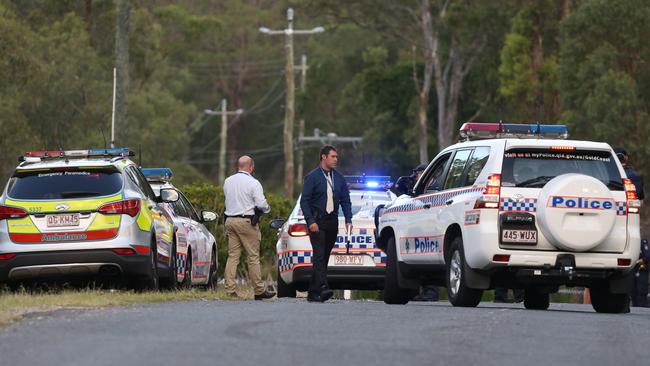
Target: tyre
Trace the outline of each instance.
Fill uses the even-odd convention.
[[[157,252],[155,236],[152,234],[152,242],[150,246],[149,260],[148,262],[149,266],[148,271],[149,273],[143,276],[139,277],[134,280],[133,286],[135,290],[140,291],[154,290],[158,290],[159,286],[159,280],[157,264]]]
[[[203,289],[208,290],[214,289],[216,285],[217,263],[217,258],[216,247],[214,246],[212,247],[211,256],[210,267],[208,277],[208,279],[206,284],[202,286]]]
[[[161,288],[168,290],[176,290],[178,287],[178,277],[177,264],[178,266],[177,257],[177,253],[176,240],[174,239],[171,250],[170,255],[170,262],[167,275],[165,278],[160,280]]]
[[[595,311],[599,313],[625,313],[629,312],[629,298],[628,294],[614,294],[609,291],[606,284],[603,285],[590,287],[590,292],[592,305]]]
[[[192,284],[192,255],[191,248],[188,247],[186,258],[184,265],[184,277],[181,283],[180,287],[187,289],[191,288]]]
[[[280,298],[286,297],[287,298],[295,298],[296,296],[296,289],[295,287],[291,285],[286,283],[281,277],[279,268],[278,267],[277,284],[277,297]]]
[[[399,288],[398,277],[399,273],[397,255],[395,241],[394,237],[390,237],[387,242],[387,261],[385,273],[383,296],[384,302],[387,304],[406,304],[414,295],[415,291],[410,289]]]
[[[450,246],[449,255],[446,265],[446,276],[445,276],[448,298],[450,302],[453,306],[466,307],[476,307],[481,301],[483,290],[469,288],[466,283],[465,269],[466,265],[464,254],[462,238],[456,237],[452,242]]]
[[[547,293],[543,293],[536,289],[532,288],[526,288],[524,296],[524,305],[526,309],[537,310],[547,310],[550,304],[550,295]]]

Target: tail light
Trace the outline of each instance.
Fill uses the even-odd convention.
[[[13,259],[16,255],[15,253],[3,253],[5,254],[0,254],[0,261],[5,261]]]
[[[111,250],[118,255],[132,255],[136,253],[136,252],[134,249],[130,248],[115,248]]]
[[[636,191],[636,187],[635,186],[630,179],[625,178],[623,181],[624,189],[626,194],[628,213],[638,214],[641,206],[641,202],[638,198]]]
[[[308,229],[306,224],[293,224],[289,226],[288,230],[288,234],[293,237],[301,237],[308,236]]]
[[[476,202],[474,207],[475,209],[486,208],[498,208],[500,199],[501,178],[501,174],[493,174],[488,176],[487,183],[482,196],[478,198]]]
[[[0,206],[0,220],[18,218],[23,218],[28,216],[28,214],[26,210],[18,207],[2,206]]]
[[[102,214],[125,214],[133,217],[137,216],[140,210],[140,199],[131,199],[128,200],[113,202],[105,204],[98,209],[98,212]]]

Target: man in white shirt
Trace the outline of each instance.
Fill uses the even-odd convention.
[[[252,176],[254,169],[254,160],[248,156],[243,156],[238,159],[238,172],[226,179],[223,186],[225,198],[225,214],[226,218],[225,229],[228,240],[228,258],[225,270],[225,289],[229,296],[237,298],[235,279],[242,246],[246,252],[249,276],[254,286],[255,300],[261,300],[274,297],[275,293],[265,289],[261,276],[260,261],[260,246],[261,234],[258,223],[251,224],[256,209],[267,214],[271,209],[265,198],[262,186],[259,181]]]

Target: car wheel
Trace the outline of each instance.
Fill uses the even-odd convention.
[[[609,291],[606,284],[602,285],[590,287],[590,292],[592,305],[595,311],[599,313],[625,313],[629,312],[629,298],[628,294],[614,294]]]
[[[449,256],[446,267],[446,282],[448,298],[450,302],[453,306],[466,307],[476,307],[481,301],[483,290],[469,288],[466,283],[465,270],[466,265],[464,255],[462,238],[456,237],[452,242],[450,247]]]
[[[206,284],[201,287],[206,290],[210,290],[214,288],[215,286],[215,279],[217,271],[217,260],[216,247],[214,246],[213,245],[212,250],[211,259],[209,272],[208,276],[208,280]]]
[[[291,285],[287,284],[281,277],[279,268],[278,267],[277,282],[277,297],[280,298],[286,297],[287,298],[295,298],[296,296],[296,288]]]
[[[177,252],[176,242],[174,238],[170,255],[170,263],[167,277],[163,280],[161,280],[161,287],[167,290],[174,290],[178,288]]]
[[[181,285],[182,288],[187,289],[191,288],[192,284],[192,255],[191,248],[188,247],[188,249],[184,266],[184,277],[182,282]]]
[[[150,247],[149,260],[148,262],[149,266],[147,275],[135,279],[134,288],[139,291],[153,290],[157,290],[159,287],[159,280],[157,264],[157,250],[156,245],[155,236],[152,235],[152,242]]]
[[[395,241],[394,237],[390,237],[387,242],[387,260],[385,274],[383,296],[384,302],[387,304],[406,304],[414,295],[415,291],[410,289],[399,288],[398,278],[399,272]]]
[[[524,295],[524,305],[526,309],[537,310],[548,310],[550,303],[550,294],[541,292],[539,290],[532,288],[526,288]]]

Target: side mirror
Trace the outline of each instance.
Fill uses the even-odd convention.
[[[175,189],[169,188],[162,188],[160,192],[160,197],[162,202],[169,203],[175,202],[179,200],[179,194]]]
[[[215,213],[210,211],[201,211],[201,215],[203,223],[204,222],[211,222],[217,220],[218,216],[219,215]]]
[[[281,228],[285,224],[286,220],[284,219],[274,219],[270,221],[269,225],[272,229],[276,229],[277,230]]]
[[[410,195],[412,195],[413,186],[415,182],[413,182],[413,178],[409,176],[402,176],[400,177],[399,177],[394,185],[394,190],[393,188],[394,193],[398,196],[405,194]]]

